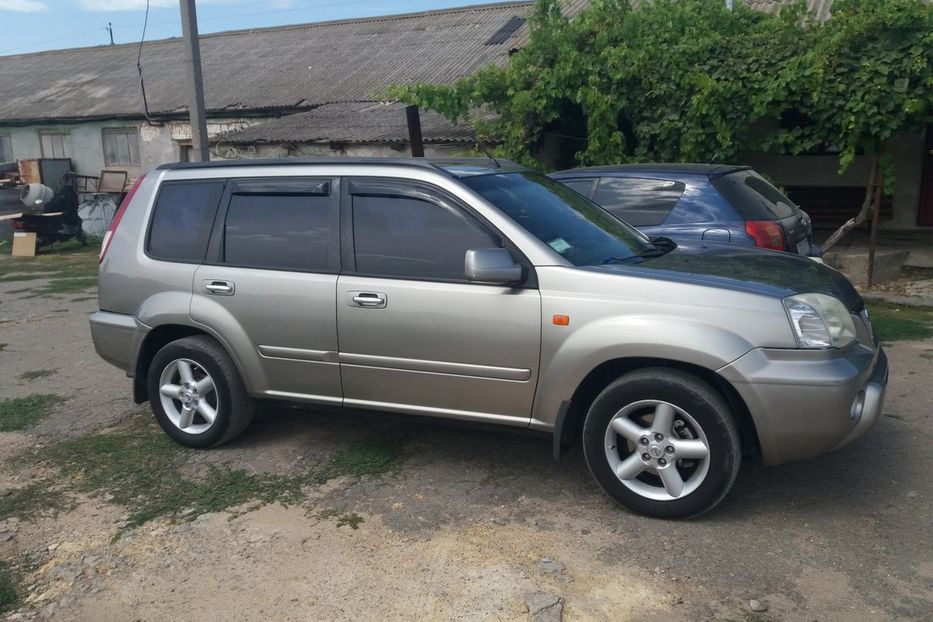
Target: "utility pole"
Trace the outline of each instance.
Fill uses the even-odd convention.
[[[184,61],[189,89],[189,109],[192,138],[192,146],[191,161],[206,161],[210,159],[201,68],[200,53],[195,0],[180,0],[180,4],[184,50]]]
[[[110,39],[110,46],[115,45],[113,36],[113,32],[112,23],[108,22],[106,29],[109,33]]]

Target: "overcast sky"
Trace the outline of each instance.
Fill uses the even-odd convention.
[[[0,0],[0,55],[20,54],[45,50],[97,45],[110,43],[106,25],[112,22],[115,43],[138,42],[142,33],[146,0]],[[201,33],[407,12],[486,3],[490,0],[197,0],[199,27]],[[179,0],[150,0],[149,22],[146,32],[146,40],[181,36]]]

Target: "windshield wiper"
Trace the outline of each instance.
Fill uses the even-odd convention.
[[[669,238],[661,236],[651,238],[651,246],[643,251],[634,255],[626,257],[610,257],[603,261],[603,264],[628,263],[640,263],[650,258],[659,257],[666,254],[677,247],[677,244]]]

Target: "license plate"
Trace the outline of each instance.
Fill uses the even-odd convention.
[[[805,239],[797,243],[797,254],[806,256],[809,255],[810,249],[810,243],[809,239]]]

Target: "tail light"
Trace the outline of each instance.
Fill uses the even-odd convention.
[[[762,248],[783,251],[786,249],[784,231],[780,225],[772,221],[746,221],[745,231],[755,240],[755,245]]]
[[[137,190],[146,175],[142,174],[137,179],[121,203],[110,223],[102,242],[99,258],[99,263],[102,262],[108,249],[113,236],[128,206],[132,200]]]

